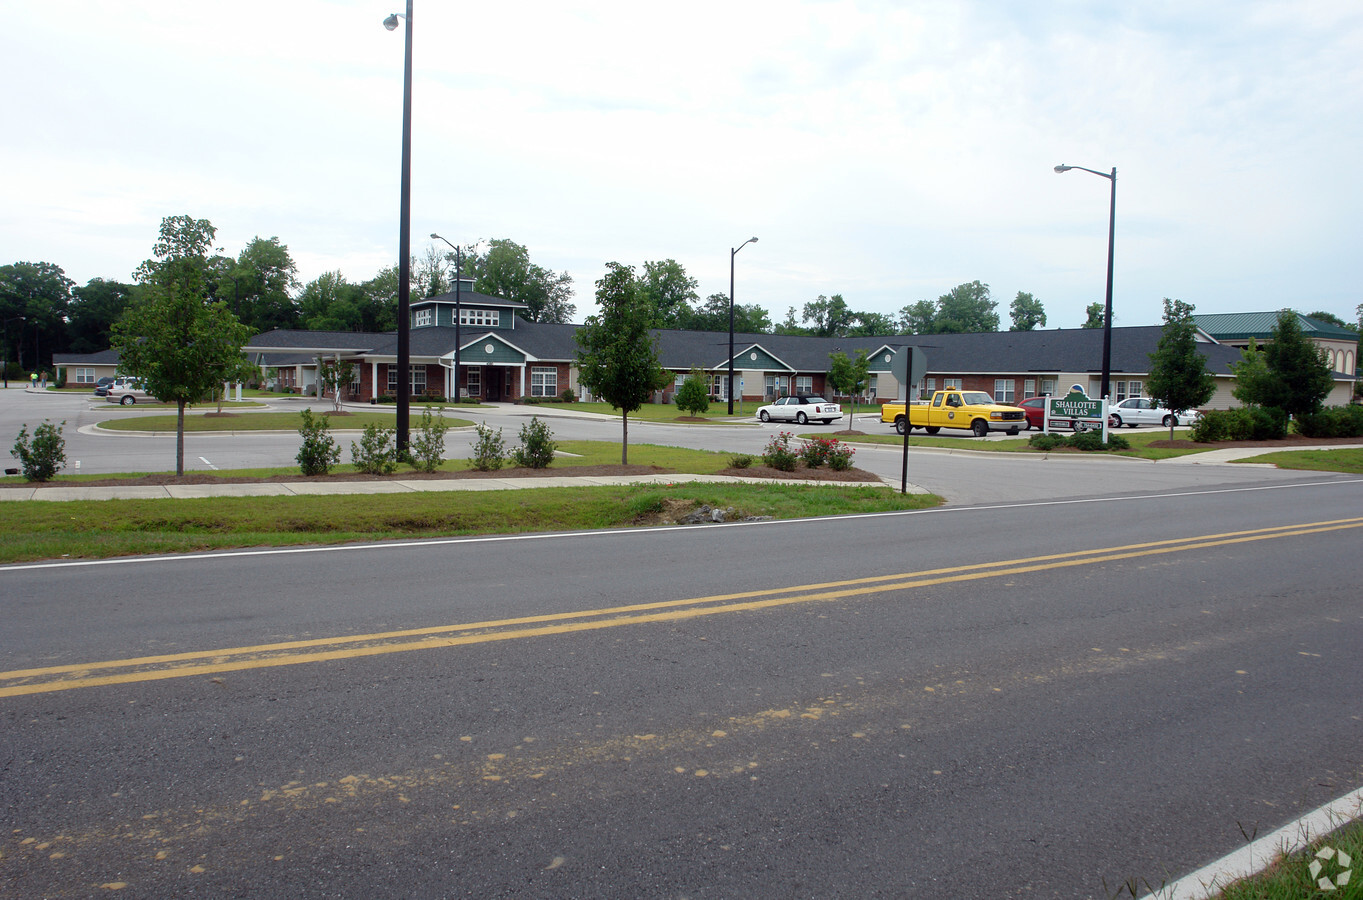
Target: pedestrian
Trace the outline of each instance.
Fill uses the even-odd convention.
[[[37,384],[38,376],[36,371],[31,373],[30,377],[31,383],[31,387],[37,388]]]
[[[40,389],[45,390],[47,385],[47,374],[46,370],[42,370],[41,374],[40,385]]]

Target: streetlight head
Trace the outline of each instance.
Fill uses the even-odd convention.
[[[391,32],[395,30],[398,26],[399,15],[395,13],[383,20],[383,26]]]
[[[432,232],[429,237],[432,239],[438,239],[443,240],[443,238],[437,233]]]
[[[751,238],[750,237],[750,242],[757,242],[758,238],[755,236]]]
[[[1063,173],[1068,171],[1073,167],[1066,165],[1062,164],[1054,167],[1054,171],[1057,173]]]

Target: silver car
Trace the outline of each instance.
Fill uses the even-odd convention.
[[[132,405],[138,402],[147,402],[155,399],[145,391],[144,386],[139,380],[130,378],[118,378],[109,386],[105,395],[106,401],[126,405]]]
[[[1154,401],[1147,398],[1130,398],[1109,406],[1109,427],[1120,427],[1124,425],[1133,428],[1139,425],[1160,425],[1166,428],[1174,426],[1195,424],[1200,414],[1197,410],[1181,411],[1174,411],[1154,405]]]

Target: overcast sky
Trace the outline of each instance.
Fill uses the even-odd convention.
[[[457,242],[506,237],[527,246],[534,263],[573,275],[580,322],[607,263],[676,258],[699,282],[700,296],[729,291],[730,248],[758,235],[737,257],[737,301],[764,305],[775,321],[819,295],[841,293],[853,309],[887,313],[976,279],[990,285],[1006,328],[1009,302],[1022,289],[1044,302],[1049,327],[1076,327],[1105,290],[1109,181],[1081,171],[1054,174],[1058,162],[1118,173],[1114,305],[1117,325],[1158,324],[1163,296],[1188,300],[1201,312],[1324,309],[1352,322],[1359,303],[1363,189],[1363,5],[1356,0],[1308,2],[1080,2],[697,0],[683,4],[541,0],[464,3],[415,0],[412,250],[420,255],[434,230]],[[331,269],[361,282],[398,258],[403,33],[380,25],[401,0],[235,0],[229,3],[49,1],[5,4],[0,14],[0,71],[5,87],[0,262],[52,261],[80,285],[94,277],[130,280],[168,214],[210,219],[225,252],[235,255],[252,236],[277,237],[289,248],[304,283]]]

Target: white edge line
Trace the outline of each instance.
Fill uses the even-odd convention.
[[[1293,489],[1308,487],[1336,487],[1342,484],[1363,484],[1363,478],[1330,481],[1138,495],[1039,501],[956,507],[950,507],[750,522],[734,522],[669,526],[665,528],[635,528],[525,534],[440,538],[298,547],[224,551],[205,553],[123,557],[105,559],[52,561],[1,566],[0,574],[17,571],[206,560],[215,559],[339,552],[372,549],[397,549],[487,543],[533,541],[606,536],[645,536],[674,533],[679,530],[713,529],[730,527],[793,526],[859,518],[882,518],[1087,504]]]
[[[1234,882],[1262,871],[1281,857],[1297,852],[1313,841],[1332,832],[1363,815],[1363,787],[1331,802],[1230,854],[1146,896],[1155,900],[1205,900],[1216,895]]]

